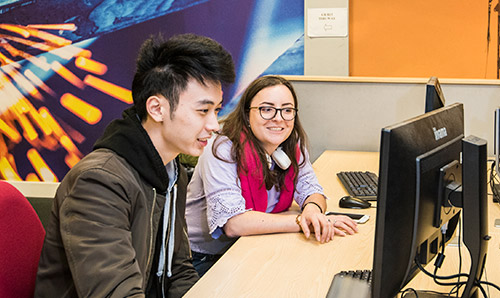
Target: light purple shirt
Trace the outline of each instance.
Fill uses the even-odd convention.
[[[186,207],[186,218],[188,226],[188,232],[192,250],[200,253],[211,254],[223,254],[237,238],[229,238],[223,232],[222,228],[231,217],[249,211],[245,206],[245,200],[241,193],[240,181],[238,177],[236,163],[219,160],[211,153],[215,137],[213,137],[199,159],[188,187]],[[318,182],[306,151],[306,161],[299,169],[297,183],[294,194],[294,199],[299,206],[311,195],[315,193],[323,194],[323,189]],[[231,154],[232,142],[225,137],[220,137],[217,143],[223,142],[217,147],[217,155],[223,159],[232,161]],[[268,193],[268,204],[266,212],[270,212],[278,202],[280,193],[273,187]],[[299,164],[305,157],[301,156]]]

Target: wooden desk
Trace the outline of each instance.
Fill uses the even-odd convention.
[[[241,237],[227,252],[192,288],[184,297],[325,297],[334,275],[342,270],[372,269],[376,208],[360,210],[341,209],[348,212],[368,214],[372,217],[368,222],[359,226],[359,233],[353,236],[337,237],[329,243],[321,244],[312,239],[306,239],[302,233],[287,233]],[[338,199],[346,193],[335,175],[340,170],[367,170],[378,173],[378,152],[325,151],[316,161],[313,166],[320,182],[329,198],[328,210],[339,210]],[[493,218],[500,218],[500,206],[491,204],[490,209],[490,241],[487,268],[488,280],[496,284],[500,284],[499,266],[500,262],[500,229],[493,227]],[[414,287],[437,289],[431,279],[421,273],[409,284]],[[449,247],[446,251],[447,259],[442,267],[451,267],[451,272],[456,272],[453,253],[449,251],[457,248]],[[500,297],[496,290],[490,289],[491,297]]]

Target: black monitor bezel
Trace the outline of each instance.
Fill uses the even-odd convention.
[[[455,145],[464,137],[464,116],[462,104],[457,103],[452,105],[418,116],[398,124],[382,129],[380,153],[379,178],[373,270],[372,297],[388,297],[396,295],[413,276],[418,272],[412,265],[416,253],[417,247],[415,231],[418,220],[415,216],[416,204],[417,158],[451,141]],[[446,136],[439,135],[439,130],[446,127]],[[412,199],[402,205],[400,199]],[[407,182],[410,187],[397,187]],[[399,133],[407,135],[399,137]],[[455,153],[452,158],[458,158]]]

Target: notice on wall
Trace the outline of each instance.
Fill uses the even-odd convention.
[[[347,37],[348,33],[348,8],[309,8],[307,11],[307,22],[308,28],[307,33],[309,37]]]

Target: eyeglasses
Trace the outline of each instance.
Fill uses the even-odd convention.
[[[258,109],[261,117],[265,120],[269,120],[273,119],[276,115],[278,111],[279,111],[282,118],[286,121],[290,121],[294,119],[298,110],[299,109],[286,107],[287,108],[278,108],[266,106],[262,106],[260,107],[251,107],[248,109]]]

